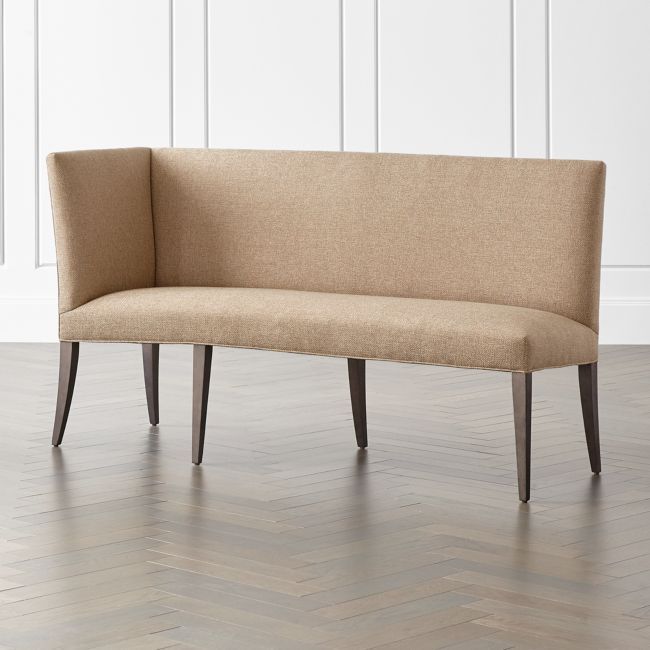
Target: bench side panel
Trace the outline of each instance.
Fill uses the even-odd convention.
[[[151,151],[145,148],[66,152],[50,154],[47,161],[54,224],[59,286],[59,309],[62,314],[100,296],[116,291],[155,286],[155,259],[152,218],[150,173]]]
[[[529,307],[560,314],[597,330],[605,165],[600,162],[351,153],[159,149],[152,151],[152,192],[156,249],[157,286],[214,286],[271,288],[483,302]]]

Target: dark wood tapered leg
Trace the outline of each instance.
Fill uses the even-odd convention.
[[[598,475],[601,471],[600,445],[599,436],[597,371],[597,363],[593,363],[578,366],[580,393],[586,439],[592,472]]]
[[[348,370],[352,410],[357,443],[360,448],[364,449],[368,446],[367,435],[366,400],[365,373],[365,360],[361,359],[348,359]]]
[[[528,502],[530,497],[531,434],[532,390],[532,373],[513,372],[512,377],[514,416],[519,497],[522,502]]]
[[[150,424],[154,426],[159,423],[159,344],[142,344],[142,350],[144,371],[145,387],[149,417]]]
[[[67,342],[61,341],[60,346],[59,375],[57,400],[52,439],[52,444],[58,447],[61,443],[63,438],[68,417],[73,394],[78,364],[79,346],[79,342]]]
[[[192,423],[192,462],[197,465],[202,462],[207,412],[212,356],[212,346],[193,345],[193,400]]]

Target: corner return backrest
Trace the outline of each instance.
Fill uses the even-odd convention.
[[[102,295],[123,290],[155,286],[155,263],[150,184],[151,149],[145,148],[130,148],[60,152],[50,154],[47,159],[56,244],[59,293],[59,313],[66,312]]]
[[[605,167],[600,162],[353,153],[158,149],[152,151],[151,174],[157,285],[257,287],[486,302],[529,307],[563,315],[597,330],[602,220]]]

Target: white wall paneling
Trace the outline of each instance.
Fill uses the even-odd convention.
[[[0,46],[0,267],[4,264],[5,251],[4,236],[4,125],[4,48]],[[4,28],[3,2],[0,0],[0,39]]]
[[[537,157],[598,158],[609,163],[602,285],[602,342],[650,343],[650,163],[645,153],[650,147],[650,44],[645,27],[650,21],[650,2],[639,0],[272,0],[0,0],[2,30],[0,135],[0,340],[54,340],[56,336],[56,274],[44,156],[51,150],[137,145],[197,147],[205,146],[412,152]]]
[[[511,0],[379,0],[379,80],[380,150],[385,151],[477,155],[509,156],[511,152]]]
[[[514,131],[513,150],[515,156],[539,158],[548,157],[547,141],[548,137],[547,75],[546,20],[547,4],[546,0],[528,0],[512,2],[513,22],[513,93],[514,97],[513,112],[513,127]]]
[[[48,152],[65,149],[96,148],[139,145],[150,146],[169,146],[171,135],[170,3],[158,0],[41,0],[36,2],[36,36],[37,64],[36,72],[38,179],[38,233],[37,264],[53,263],[55,259],[44,158]]]
[[[208,16],[209,51],[209,142],[212,147],[226,147],[337,150],[340,145],[340,3],[336,0],[273,0],[210,0]]]
[[[376,0],[348,0],[343,2],[343,72],[342,76],[343,90],[343,141],[345,149],[351,151],[375,151],[376,125],[375,110],[376,104],[375,49],[376,27],[375,20]]]
[[[207,41],[205,29],[205,13],[207,5],[206,0],[172,0],[172,81],[173,121],[172,144],[177,147],[204,147],[207,141],[207,95],[205,82],[207,54]]]
[[[4,223],[5,263],[0,268],[0,340],[53,340],[56,336],[56,276],[54,267],[35,269],[35,252],[37,239],[36,220],[36,180],[35,41],[35,3],[22,0],[3,0],[3,119],[4,195]]]
[[[647,35],[650,22],[650,4],[645,0],[621,0],[617,1],[561,0],[552,3],[551,20],[551,140],[553,157],[600,158],[608,163],[606,215],[603,260],[604,265],[650,265],[650,159],[647,154],[650,142],[650,40]]]

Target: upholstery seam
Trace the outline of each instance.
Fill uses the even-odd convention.
[[[153,159],[153,152],[152,148],[149,148],[149,178],[150,200],[150,207],[153,249],[154,256],[153,261],[153,287],[157,287],[157,257],[156,238],[154,212],[153,191],[152,175]]]
[[[379,357],[361,357],[324,353],[318,353],[284,349],[211,343],[187,341],[177,341],[133,340],[91,339],[66,339],[59,340],[69,342],[100,343],[145,344],[176,345],[199,345],[223,348],[242,349],[276,352],[333,358],[361,358],[365,360],[434,366],[451,368],[485,370],[490,371],[528,373],[544,370],[584,365],[598,362],[598,357],[591,361],[583,361],[550,366],[545,366],[524,370],[520,369],[516,370],[504,368],[497,368],[481,366],[466,366],[407,360],[394,359]]]
[[[60,266],[58,262],[57,229],[58,230],[54,216],[54,203],[51,186],[49,182],[49,169],[48,171],[48,192],[50,200],[50,206],[52,217],[52,224],[54,236],[55,253],[55,257],[57,261],[55,265],[56,269],[57,285],[57,309],[58,313],[57,318],[57,333],[60,340],[61,328],[61,316],[63,312],[60,311],[61,296]],[[55,159],[55,154],[51,154],[53,162]],[[72,311],[76,307],[72,307],[69,311]]]

